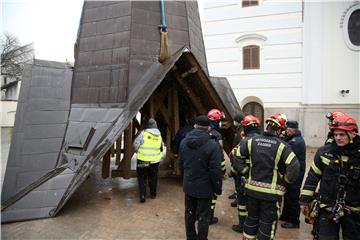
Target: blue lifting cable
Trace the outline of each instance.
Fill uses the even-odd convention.
[[[161,26],[160,26],[163,32],[166,32],[167,30],[166,22],[165,17],[165,7],[164,0],[161,0],[161,10],[162,14],[161,19]]]

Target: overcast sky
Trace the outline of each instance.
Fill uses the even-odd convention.
[[[2,3],[2,30],[17,37],[22,44],[34,43],[35,53],[35,57],[39,59],[59,61],[73,61],[73,49],[77,34],[83,2],[83,0],[0,0]]]
[[[66,61],[74,62],[73,50],[76,39],[83,4],[84,0],[0,0],[2,15],[2,31],[9,33],[17,37],[22,44],[33,43],[35,51],[35,57],[39,59],[65,62]],[[199,1],[199,8],[202,9],[202,0]]]

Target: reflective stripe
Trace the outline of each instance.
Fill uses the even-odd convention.
[[[349,158],[348,156],[341,155],[341,160],[344,162],[348,162]]]
[[[358,214],[360,214],[360,207],[355,207],[345,206],[348,208],[352,211]]]
[[[242,205],[238,205],[238,209],[241,210],[246,210],[246,206]]]
[[[273,194],[277,195],[282,196],[285,194],[285,188],[282,186],[280,186],[284,188],[283,190],[277,189],[273,189],[261,187],[253,185],[247,183],[245,186],[247,189],[253,190],[259,192],[267,193],[269,194]],[[280,185],[276,185],[278,186]]]
[[[157,150],[159,149],[155,147],[151,147],[141,146],[138,148],[141,148],[143,150]]]
[[[289,165],[293,159],[294,159],[295,155],[292,151],[287,158],[285,162],[286,165]]]
[[[304,189],[301,191],[301,195],[312,196],[314,195],[314,191]]]
[[[314,160],[311,166],[311,170],[312,168],[313,170],[316,174],[321,176],[322,175],[322,171],[316,166]]]
[[[241,174],[245,175],[244,174],[249,170],[249,167],[247,166],[245,167],[244,168],[242,172],[241,170]]]
[[[320,156],[322,163],[326,165],[329,165],[330,161],[330,160],[323,156]]]
[[[249,163],[250,167],[249,172],[249,179],[247,180],[251,181],[251,170],[252,164],[251,153],[252,139],[249,139],[247,143],[247,145],[249,153]]]
[[[250,164],[250,160],[248,159],[246,159],[245,162],[246,164]]]
[[[239,212],[239,216],[248,216],[248,212]]]
[[[283,150],[285,146],[283,143],[280,143],[280,144],[277,151],[274,164],[273,174],[271,186],[271,189],[275,189],[276,188],[278,173],[278,163],[281,157]]]
[[[244,231],[243,233],[244,239],[247,240],[247,239],[251,240],[256,238],[256,235],[252,235],[246,234]]]
[[[240,151],[240,144],[236,151],[236,156],[241,156]]]
[[[277,218],[273,221],[271,230],[270,239],[274,239],[275,234],[276,230],[277,219],[280,217],[280,212],[281,210],[279,202],[276,202],[277,212]]]

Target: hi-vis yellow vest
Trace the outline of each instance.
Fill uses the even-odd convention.
[[[160,149],[161,148],[162,140],[161,136],[153,135],[152,133],[148,132],[145,129],[144,134],[144,141],[139,147],[137,154],[137,158],[138,160],[147,161],[159,161],[162,157],[162,153]]]

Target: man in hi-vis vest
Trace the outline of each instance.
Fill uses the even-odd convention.
[[[156,198],[157,188],[157,183],[159,163],[162,159],[163,155],[162,153],[163,145],[161,134],[154,119],[150,118],[145,129],[138,135],[134,142],[134,148],[137,152],[137,171],[139,187],[140,195],[140,202],[145,202],[146,196],[146,189],[147,181],[149,182],[150,192],[150,198]]]

